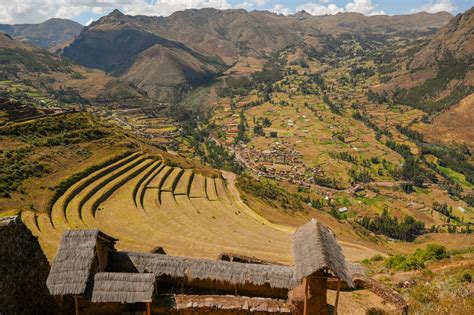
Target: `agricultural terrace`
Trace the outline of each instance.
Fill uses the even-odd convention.
[[[222,177],[209,177],[195,171],[167,165],[162,161],[144,154],[132,153],[93,172],[71,185],[54,203],[50,213],[40,213],[29,211],[22,212],[22,219],[38,239],[48,258],[52,259],[64,230],[84,228],[97,228],[114,237],[119,238],[118,248],[130,250],[149,251],[157,246],[163,246],[168,254],[214,258],[223,252],[237,253],[283,263],[291,263],[290,238],[293,228],[283,225],[273,224],[253,211],[235,198]],[[374,255],[377,251],[349,243],[343,245],[348,258],[357,260]]]

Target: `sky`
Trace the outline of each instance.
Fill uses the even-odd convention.
[[[366,15],[386,14],[391,15],[412,13],[423,11],[433,13],[441,11],[445,11],[455,14],[466,11],[474,5],[474,0],[305,0],[301,1],[287,0],[0,0],[0,23],[9,24],[32,23],[39,23],[53,17],[71,19],[85,25],[109,13],[114,9],[118,9],[126,14],[135,15],[139,14],[146,15],[167,16],[176,11],[193,8],[200,8],[211,7],[221,9],[231,9],[242,8],[249,11],[256,10],[268,10],[280,14],[288,15],[303,10],[313,15],[336,14],[340,12],[357,12]]]

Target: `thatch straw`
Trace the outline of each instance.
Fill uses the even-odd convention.
[[[143,253],[135,252],[121,252],[113,256],[117,264],[119,260],[131,262],[139,273],[153,273],[158,277],[164,275],[174,278],[192,280],[208,280],[222,282],[231,285],[244,285],[248,284],[258,286],[264,286],[268,285],[273,288],[292,289],[296,284],[293,278],[293,268],[288,266],[276,265],[268,265],[211,260],[194,258],[170,256],[158,254]]]
[[[130,303],[145,302],[151,302],[153,297],[155,285],[155,275],[148,273],[116,273],[102,272],[94,275],[94,282],[90,300],[95,303],[106,302]]]
[[[93,262],[96,257],[96,249],[97,239],[99,238],[113,243],[115,240],[96,230],[66,230],[63,234],[58,252],[51,266],[51,270],[46,283],[51,295],[80,295],[84,294],[86,287],[92,271]]]
[[[353,287],[353,283],[345,262],[345,259],[340,246],[331,230],[321,223],[314,220],[298,228],[292,237],[292,251],[295,264],[295,268],[294,277],[296,281],[300,281],[304,278],[313,274],[319,270],[328,269],[337,277],[346,282],[349,287]]]

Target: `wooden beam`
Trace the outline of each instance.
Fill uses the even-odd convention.
[[[304,278],[304,310],[303,314],[306,315],[308,315],[308,304],[307,299],[308,301],[308,283],[307,278]]]
[[[150,302],[145,303],[147,304],[147,315],[151,315],[151,306]]]
[[[77,315],[81,314],[79,312],[79,306],[78,297],[76,296],[74,296],[75,308],[75,314]]]
[[[338,278],[337,283],[337,290],[335,304],[334,311],[334,315],[337,315],[338,303],[339,299],[340,287],[340,281]]]

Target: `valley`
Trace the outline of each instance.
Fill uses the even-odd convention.
[[[57,37],[35,36],[34,26],[0,26],[0,62],[0,218],[18,215],[39,243],[48,261],[53,262],[65,230],[96,229],[118,240],[115,246],[121,251],[153,252],[160,246],[167,255],[214,259],[225,253],[293,266],[291,237],[297,228],[315,218],[335,234],[347,261],[360,264],[367,275],[403,295],[417,309],[429,314],[431,302],[446,310],[446,304],[430,300],[419,291],[432,290],[447,296],[447,290],[421,284],[431,280],[444,286],[448,279],[455,279],[456,301],[463,300],[460,287],[469,281],[474,243],[474,138],[471,130],[474,80],[472,33],[474,14],[473,8],[454,17],[445,12],[387,16],[366,16],[356,13],[316,16],[303,12],[286,16],[263,11],[201,9],[176,12],[168,17],[134,16],[115,10],[83,28],[60,20],[38,26],[39,32],[53,23],[70,26],[62,33],[56,30]],[[358,313],[365,314],[367,300],[375,310],[385,307],[366,291],[343,292],[345,312],[356,304]],[[458,311],[472,310],[472,297]]]

